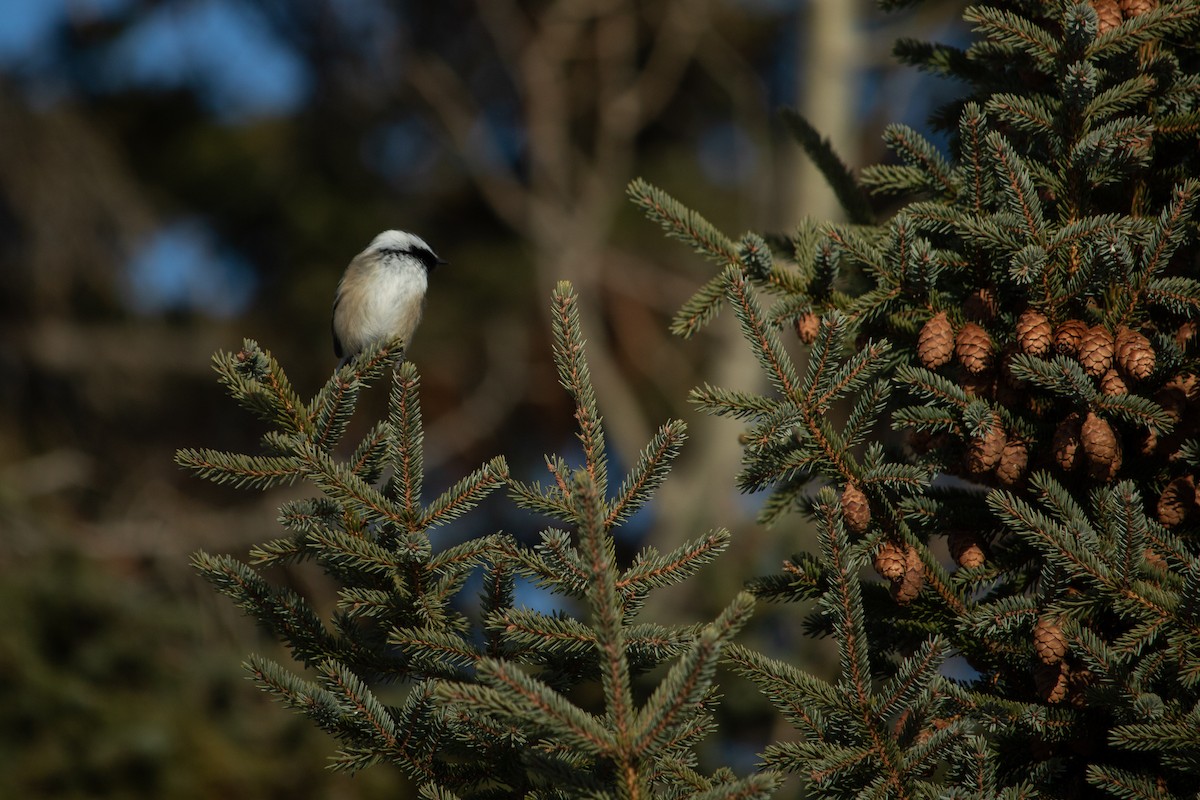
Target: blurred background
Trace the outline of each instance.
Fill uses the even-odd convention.
[[[755,499],[735,494],[738,427],[698,416],[686,404],[687,389],[704,381],[753,390],[760,381],[728,315],[693,342],[670,337],[666,320],[713,269],[641,217],[624,196],[626,182],[643,175],[736,237],[746,230],[786,233],[800,217],[839,218],[830,194],[783,129],[776,112],[784,105],[801,109],[853,167],[883,160],[879,132],[893,120],[924,129],[929,111],[956,89],[895,65],[890,45],[899,36],[946,41],[961,38],[957,2],[884,15],[866,0],[443,0],[437,4],[382,0],[4,0],[0,10],[0,630],[0,797],[405,797],[404,780],[385,767],[350,778],[324,768],[334,745],[303,720],[260,697],[238,664],[248,650],[287,657],[190,571],[187,556],[198,549],[243,555],[251,544],[276,536],[275,509],[304,486],[263,494],[207,485],[173,467],[174,449],[191,445],[253,452],[262,427],[224,396],[209,366],[210,355],[253,337],[281,360],[302,396],[314,393],[334,368],[328,318],[334,287],[346,262],[386,227],[415,231],[451,263],[432,278],[426,317],[408,354],[422,372],[429,491],[439,491],[491,455],[505,454],[516,477],[541,479],[545,452],[571,453],[572,411],[550,363],[548,302],[556,280],[571,280],[579,292],[591,366],[616,465],[626,464],[669,416],[687,420],[692,438],[659,499],[627,532],[629,547],[668,547],[714,526],[736,531],[734,549],[704,573],[703,595],[676,594],[660,615],[688,622],[709,619],[749,576],[770,571],[804,543],[804,530],[754,528]],[[753,763],[762,709],[747,698],[722,738],[723,762]],[[502,529],[531,538],[538,526],[499,505],[464,522],[460,537]],[[329,588],[300,571],[279,578],[317,597]],[[371,395],[360,410],[351,440],[380,412],[383,397]],[[797,646],[785,623],[771,629],[780,646]]]

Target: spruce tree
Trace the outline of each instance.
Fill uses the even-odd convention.
[[[718,267],[679,312],[671,328],[689,338],[729,308],[769,389],[700,385],[690,397],[699,409],[745,422],[739,489],[762,494],[760,522],[781,531],[814,522],[818,541],[737,596],[710,622],[668,627],[648,618],[646,600],[659,587],[690,579],[731,542],[720,525],[668,554],[649,549],[619,564],[612,536],[667,478],[685,435],[682,421],[664,423],[621,481],[613,480],[573,291],[561,284],[553,296],[554,361],[575,406],[580,454],[548,455],[546,483],[513,480],[503,459],[493,459],[426,502],[417,369],[394,361],[401,342],[371,348],[337,371],[313,399],[302,401],[273,357],[252,341],[215,364],[232,397],[270,425],[258,455],[182,449],[177,460],[206,479],[250,489],[306,480],[315,495],[281,508],[282,535],[252,549],[249,561],[198,553],[198,570],[290,648],[304,674],[256,656],[247,665],[259,684],[343,742],[335,766],[354,770],[379,761],[399,764],[428,797],[766,797],[792,772],[810,797],[1193,797],[1200,772],[1200,413],[1200,304],[1194,215],[1200,180],[1199,0],[1016,0],[966,9],[976,39],[967,49],[902,41],[896,53],[912,65],[961,80],[966,91],[933,119],[949,139],[946,151],[904,125],[884,134],[896,160],[852,174],[809,122],[788,111],[783,119],[835,187],[850,223],[801,220],[789,236],[727,236],[663,190],[635,180],[629,194],[651,217]],[[719,659],[753,682],[795,730],[765,747],[751,775],[699,768],[696,745],[713,727]],[[830,681],[732,639],[748,622],[754,599],[803,605],[808,631],[837,641],[837,673]],[[438,534],[502,485],[516,504],[552,521],[538,532],[497,532],[447,546]],[[269,580],[271,566],[312,561],[340,587],[336,610],[323,617],[296,593]],[[388,413],[352,449],[340,444],[363,386],[390,379]],[[516,605],[515,579],[529,578],[559,600],[553,613]],[[465,597],[472,575],[483,573],[479,599]]]
[[[653,591],[688,579],[729,545],[729,532],[717,528],[665,554],[647,547],[625,566],[616,562],[613,532],[652,497],[686,438],[682,421],[664,423],[618,486],[610,486],[608,457],[573,290],[563,282],[553,296],[554,357],[561,383],[574,400],[583,466],[573,470],[565,456],[546,456],[549,484],[510,480],[504,459],[493,459],[424,505],[418,375],[412,363],[395,365],[388,412],[345,459],[334,455],[363,388],[388,373],[402,342],[371,348],[337,371],[313,399],[302,403],[277,361],[251,340],[236,354],[217,354],[215,366],[232,397],[275,427],[263,437],[264,455],[185,449],[177,454],[178,463],[215,482],[256,489],[306,479],[320,495],[282,507],[279,522],[290,534],[253,548],[249,562],[199,552],[194,564],[207,579],[285,643],[312,679],[257,656],[246,665],[260,685],[343,742],[333,765],[353,771],[381,761],[399,765],[428,797],[637,797],[766,798],[781,778],[770,770],[739,778],[725,768],[707,776],[696,770],[695,746],[711,731],[717,695],[714,679],[720,656],[750,616],[755,598],[743,591],[709,624],[668,626],[636,619]],[[442,548],[435,530],[463,515],[503,484],[516,504],[557,522],[540,532],[534,547],[501,532]],[[340,587],[337,608],[326,621],[296,592],[269,583],[265,568],[302,561],[315,562]],[[560,599],[561,607],[550,613],[514,605],[514,580],[524,576]],[[476,569],[484,570],[484,590],[475,609],[460,596]],[[633,680],[669,663],[657,684]],[[599,703],[580,702],[599,688]],[[398,697],[388,705],[378,689]]]
[[[976,39],[967,49],[902,41],[896,52],[912,64],[966,82],[964,97],[939,111],[933,123],[949,135],[948,154],[908,126],[892,125],[884,136],[897,161],[850,174],[808,122],[789,112],[786,119],[842,198],[851,225],[801,221],[778,255],[755,233],[734,241],[660,189],[635,180],[630,196],[654,219],[721,269],[679,310],[674,330],[689,337],[729,305],[772,390],[765,394],[705,385],[692,393],[700,409],[747,421],[741,488],[767,492],[760,521],[782,527],[796,513],[816,519],[820,551],[799,554],[753,586],[759,597],[781,602],[818,601],[808,626],[836,639],[841,660],[832,683],[738,645],[728,657],[783,713],[800,738],[768,746],[763,764],[803,776],[812,797],[1193,797],[1200,774],[1200,572],[1196,475],[1200,462],[1196,328],[1200,305],[1195,244],[1200,88],[1196,43],[1200,2],[1023,0],[967,8]],[[874,221],[868,194],[901,202],[886,220]],[[966,658],[969,676],[950,678],[942,667],[952,653]],[[796,364],[780,339],[795,334],[808,351]]]

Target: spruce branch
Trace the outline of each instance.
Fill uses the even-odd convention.
[[[784,350],[774,331],[766,325],[763,313],[751,289],[740,270],[730,267],[724,273],[727,297],[734,308],[745,336],[751,343],[756,356],[772,385],[784,396],[793,399],[799,382],[790,358]]]
[[[990,97],[985,107],[987,114],[997,121],[1006,122],[1015,128],[1032,135],[1051,139],[1057,136],[1057,120],[1061,110],[1058,100],[1044,96],[1027,96],[1005,93],[998,93]]]
[[[219,380],[227,389],[234,400],[264,421],[278,423],[286,432],[299,433],[312,429],[308,408],[303,404],[278,363],[269,352],[265,351],[253,340],[245,339],[241,350],[236,353],[219,352],[213,356],[213,366],[219,376]]]
[[[608,477],[604,434],[588,367],[584,354],[584,340],[578,316],[578,308],[573,288],[568,282],[560,282],[553,295],[553,308],[554,354],[561,384],[576,402],[579,430],[577,435],[582,445],[586,468],[602,497],[607,493]]]
[[[732,535],[725,529],[712,531],[693,542],[687,542],[664,556],[651,548],[638,554],[629,568],[624,571],[617,582],[617,588],[628,598],[646,593],[651,589],[678,583],[694,574],[703,566],[709,563],[728,548]]]
[[[703,700],[711,689],[716,669],[722,650],[730,640],[745,624],[753,610],[754,598],[749,592],[741,592],[715,621],[702,630],[687,653],[675,663],[638,714],[631,737],[631,749],[635,756],[644,756],[669,744],[680,727],[690,723],[690,710]]]
[[[418,397],[420,380],[412,363],[404,363],[393,375],[389,398],[387,423],[395,438],[396,445],[390,449],[390,465],[392,473],[385,487],[385,494],[397,500],[401,505],[410,530],[417,525],[417,521],[422,515],[420,506],[422,490],[423,471],[422,420]]]
[[[986,141],[995,164],[997,183],[1006,201],[1007,210],[1022,221],[1022,231],[1026,238],[1044,247],[1048,239],[1046,224],[1041,202],[1028,164],[1002,135],[993,132],[987,135]]]
[[[964,20],[975,25],[975,32],[988,41],[1027,55],[1038,68],[1048,71],[1055,67],[1060,48],[1058,37],[1015,12],[988,6],[973,6],[967,8],[963,15]]]
[[[867,197],[844,162],[834,151],[830,140],[821,136],[814,126],[795,109],[783,108],[779,114],[793,136],[809,156],[825,178],[852,224],[871,225],[874,221],[874,215]]]
[[[639,178],[629,184],[627,192],[633,202],[644,210],[648,217],[657,222],[665,229],[668,237],[682,241],[724,269],[726,265],[739,263],[738,247],[705,219],[662,190]]]
[[[618,488],[605,521],[606,526],[610,528],[626,521],[649,500],[650,495],[663,483],[686,438],[686,424],[679,420],[671,420],[662,426],[639,456],[634,466]]]
[[[183,448],[176,453],[175,463],[194,472],[198,477],[219,484],[226,484],[236,488],[265,489],[281,485],[289,485],[304,474],[304,464],[297,459],[289,457],[249,456],[207,449]]]
[[[890,149],[906,161],[921,177],[926,189],[936,192],[948,200],[953,200],[959,190],[952,167],[933,144],[919,133],[908,126],[900,124],[891,124],[885,128],[883,135],[884,142]]]
[[[494,490],[507,484],[509,473],[506,461],[503,457],[498,456],[463,478],[440,495],[425,508],[413,532],[443,525],[461,517],[477,505]]]
[[[596,630],[601,678],[604,693],[607,723],[624,751],[631,739],[635,715],[624,636],[622,602],[616,585],[618,577],[612,538],[608,534],[607,514],[600,488],[589,473],[576,472],[572,489],[573,501],[579,520],[579,548],[589,572],[589,578],[586,594],[592,620]],[[624,760],[616,765],[619,772],[636,772],[638,764],[627,751],[619,755]]]

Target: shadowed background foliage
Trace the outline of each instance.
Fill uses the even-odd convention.
[[[884,18],[866,1],[607,0],[290,3],[271,0],[19,0],[5,8],[0,43],[0,553],[0,669],[0,795],[52,797],[359,797],[400,786],[399,776],[379,768],[351,780],[323,769],[330,742],[254,692],[237,665],[244,651],[273,648],[187,570],[187,555],[198,548],[238,553],[274,524],[275,507],[304,488],[255,495],[204,485],[173,469],[171,455],[180,445],[248,449],[261,430],[226,401],[208,366],[211,353],[252,336],[279,356],[302,395],[311,394],[332,371],[328,308],[341,267],[382,228],[418,231],[451,265],[433,277],[426,318],[409,353],[422,373],[428,466],[457,474],[493,454],[505,454],[518,478],[542,477],[542,453],[559,448],[573,424],[549,358],[547,300],[556,280],[571,279],[579,293],[597,391],[615,453],[632,453],[669,414],[688,420],[692,435],[680,464],[640,527],[660,548],[714,525],[734,529],[735,546],[700,594],[665,613],[702,618],[725,603],[746,576],[772,568],[804,532],[753,530],[754,500],[733,492],[737,426],[700,417],[685,406],[686,391],[703,380],[749,387],[758,376],[730,324],[689,343],[668,336],[666,318],[707,274],[698,261],[667,241],[624,200],[624,184],[638,174],[684,198],[724,230],[785,231],[801,216],[837,217],[831,198],[777,120],[780,106],[799,106],[853,167],[880,160],[879,130],[891,120],[919,126],[947,88],[898,70],[888,54],[897,35],[946,40],[960,35],[955,4]],[[756,712],[749,705],[716,746],[753,758]],[[326,587],[299,570],[281,578],[318,599]],[[533,528],[499,502],[494,528]],[[357,424],[369,425],[383,398],[371,396]],[[786,647],[795,631],[774,632]]]

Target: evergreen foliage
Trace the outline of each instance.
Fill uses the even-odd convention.
[[[548,455],[546,483],[512,480],[502,459],[490,461],[425,504],[417,371],[408,363],[392,370],[389,412],[346,457],[338,449],[362,387],[387,375],[399,343],[371,349],[337,372],[311,402],[302,402],[277,363],[253,342],[215,362],[231,396],[270,425],[261,456],[182,449],[178,462],[210,481],[257,489],[304,480],[320,494],[283,506],[279,522],[290,534],[254,548],[250,563],[199,553],[199,571],[292,649],[305,677],[258,657],[248,664],[260,685],[343,741],[336,766],[353,770],[381,760],[401,765],[426,797],[767,797],[790,772],[812,797],[953,798],[1190,797],[1200,771],[1200,498],[1195,491],[1200,464],[1200,302],[1195,213],[1200,184],[1199,0],[1014,0],[966,9],[977,40],[966,49],[901,41],[900,58],[966,83],[962,99],[937,112],[949,151],[900,124],[884,134],[896,161],[851,173],[809,122],[788,111],[785,120],[847,205],[848,225],[800,221],[784,254],[757,233],[731,238],[664,191],[638,179],[628,189],[645,214],[718,268],[675,315],[673,331],[691,338],[729,306],[768,389],[702,385],[690,395],[697,408],[745,423],[740,490],[762,493],[761,522],[781,530],[803,515],[814,521],[820,544],[752,582],[711,623],[669,627],[644,618],[650,592],[688,579],[730,544],[720,528],[664,554],[650,549],[619,565],[612,537],[664,482],[686,435],[682,421],[664,423],[620,481],[612,478],[574,294],[565,283],[553,295],[554,360],[574,404],[581,458]],[[712,729],[721,659],[753,683],[796,731],[766,746],[752,775],[699,771],[695,746]],[[838,670],[830,681],[731,640],[749,619],[754,599],[805,604],[807,631],[837,642]],[[502,484],[516,504],[551,521],[533,544],[500,532],[444,547],[435,529],[456,521]],[[266,567],[311,560],[337,582],[340,602],[328,620],[262,573]],[[562,600],[552,613],[513,603],[518,577]],[[462,594],[477,571],[485,588],[474,611]],[[897,203],[881,222],[871,204]]]
[[[564,456],[547,456],[550,484],[510,480],[504,459],[493,459],[424,505],[418,378],[412,363],[395,367],[386,420],[377,423],[344,461],[334,454],[362,389],[387,373],[401,342],[369,349],[335,373],[311,402],[301,402],[278,363],[254,342],[214,359],[222,382],[237,401],[276,428],[262,437],[267,456],[181,449],[176,460],[203,478],[241,488],[263,488],[304,479],[321,495],[283,505],[279,521],[291,534],[254,547],[250,562],[198,553],[194,564],[206,578],[287,645],[312,678],[255,655],[246,665],[260,686],[343,742],[334,766],[354,771],[380,761],[399,764],[427,797],[643,797],[756,798],[768,796],[781,777],[770,770],[739,779],[726,769],[707,777],[696,770],[695,746],[711,731],[718,659],[752,613],[753,596],[744,591],[707,625],[668,626],[636,619],[652,591],[690,578],[729,545],[729,532],[717,529],[666,554],[647,547],[626,566],[616,564],[613,532],[644,504],[663,481],[686,436],[682,421],[664,423],[616,489],[610,492],[608,461],[573,290],[564,282],[554,294],[554,355],[562,384],[575,401],[583,466],[572,470]],[[503,483],[517,504],[554,520],[532,548],[501,532],[440,548],[433,530],[462,516]],[[270,583],[263,569],[303,561],[316,562],[340,587],[337,607],[327,622],[296,592]],[[564,608],[550,613],[514,605],[514,581],[526,577],[562,599]],[[478,568],[485,573],[475,626],[461,593]],[[634,693],[634,680],[662,664],[666,672],[642,701]],[[579,704],[599,688],[598,702]]]
[[[803,775],[812,797],[1184,797],[1194,792],[1199,769],[1196,593],[1199,574],[1196,481],[1200,359],[1194,344],[1200,297],[1195,244],[1200,88],[1196,41],[1200,2],[1089,2],[1007,2],[966,9],[977,38],[968,49],[901,41],[900,58],[968,84],[963,98],[938,112],[935,123],[950,136],[949,155],[907,126],[890,126],[884,137],[898,163],[865,168],[858,179],[877,196],[904,200],[886,221],[866,225],[846,172],[811,126],[789,111],[786,122],[838,191],[852,225],[800,223],[787,263],[761,268],[692,210],[640,179],[629,186],[632,199],[671,234],[711,257],[722,271],[684,305],[675,327],[690,336],[729,304],[772,390],[766,394],[705,385],[692,394],[700,409],[745,421],[743,490],[769,490],[761,518],[778,525],[798,511],[816,519],[821,551],[799,555],[753,585],[759,596],[781,602],[817,600],[808,627],[838,641],[840,669],[832,684],[737,645],[728,657],[783,713],[801,738],[767,747],[763,765]],[[793,324],[807,359],[796,364],[780,339]],[[951,654],[965,659],[961,668],[943,667]]]

